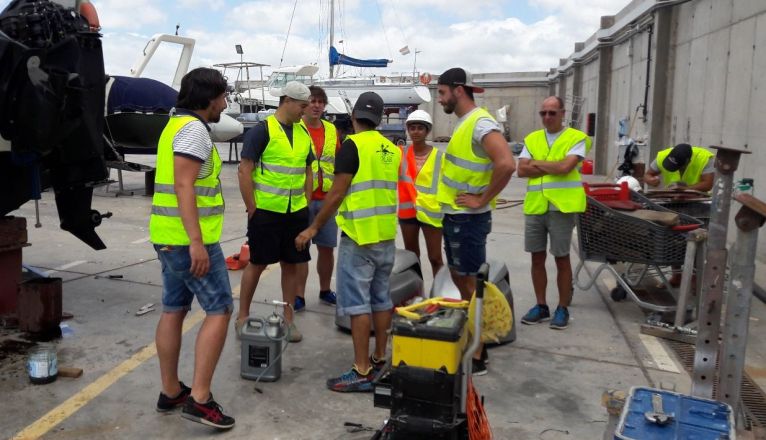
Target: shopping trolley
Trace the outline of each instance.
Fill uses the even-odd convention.
[[[677,305],[664,305],[648,302],[636,295],[635,289],[649,276],[659,279],[672,295],[676,290],[670,283],[666,275],[669,268],[682,266],[685,261],[687,246],[686,232],[702,227],[702,222],[686,214],[679,214],[679,223],[674,226],[667,226],[632,216],[610,206],[623,205],[629,209],[633,208],[656,211],[674,212],[655,203],[638,193],[629,190],[627,184],[584,184],[587,196],[587,206],[585,212],[577,216],[577,229],[580,261],[576,268],[574,277],[576,286],[584,290],[590,289],[603,270],[611,272],[619,285],[611,292],[612,299],[619,300],[627,296],[643,308],[658,312],[673,312]],[[580,273],[587,261],[602,263],[593,272],[589,281],[583,285],[580,280]],[[624,263],[620,273],[616,268],[617,263]]]
[[[709,195],[695,191],[652,191],[645,194],[648,199],[661,206],[676,212],[682,214],[695,218],[703,223],[703,227],[707,228],[710,218],[712,201]]]

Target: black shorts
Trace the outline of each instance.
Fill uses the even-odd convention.
[[[278,213],[257,209],[248,223],[248,230],[247,235],[250,252],[250,263],[260,265],[266,265],[279,262],[292,263],[301,263],[310,261],[310,255],[308,246],[302,251],[296,250],[295,239],[298,234],[308,227],[309,212],[308,208],[292,213]]]

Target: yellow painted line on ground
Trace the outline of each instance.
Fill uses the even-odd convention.
[[[142,349],[120,364],[100,377],[65,401],[57,406],[14,436],[13,440],[37,439],[41,437],[72,415],[123,377],[157,354],[156,344],[153,342]],[[205,319],[205,313],[202,309],[184,319],[182,334],[186,333]],[[238,299],[240,286],[236,286],[232,291],[233,297]],[[268,266],[263,274],[267,273],[272,266]]]

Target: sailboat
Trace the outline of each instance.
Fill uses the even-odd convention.
[[[358,59],[338,52],[334,45],[334,0],[331,0],[329,47],[329,79],[320,79],[315,77],[320,68],[313,64],[291,66],[274,69],[263,87],[267,93],[260,89],[250,89],[243,92],[242,96],[253,96],[257,98],[243,101],[267,108],[276,108],[278,104],[278,92],[288,81],[298,81],[308,85],[316,85],[322,87],[328,96],[327,114],[342,114],[348,112],[348,104],[353,105],[362,93],[370,91],[379,94],[387,107],[402,107],[409,106],[413,111],[419,104],[431,102],[431,94],[426,86],[418,83],[417,76],[403,76],[341,77],[336,77],[336,66],[344,65],[357,67],[386,68],[391,61],[386,59]]]

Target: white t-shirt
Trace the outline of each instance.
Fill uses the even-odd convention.
[[[582,160],[586,154],[586,142],[583,140],[571,147],[566,154],[567,156],[576,155]],[[550,148],[564,130],[563,129],[553,134],[545,130],[546,140]],[[532,157],[525,144],[522,151],[519,155],[519,159],[532,159]],[[549,202],[549,211],[558,211],[558,208],[553,204]]]
[[[200,120],[195,120],[190,122],[180,129],[173,139],[173,152],[192,159],[196,159],[202,162],[198,178],[208,177],[213,170],[212,151],[214,147],[207,126]]]

